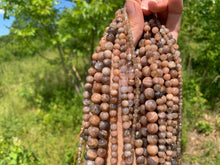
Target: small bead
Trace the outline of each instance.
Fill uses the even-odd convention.
[[[147,151],[149,155],[154,156],[158,153],[158,147],[155,145],[148,145],[147,147]]]
[[[88,159],[95,160],[95,159],[97,156],[97,152],[95,150],[91,149],[90,148],[87,152],[87,155]]]
[[[101,101],[101,95],[98,93],[94,93],[91,98],[91,99],[95,104],[99,104]]]
[[[147,126],[148,132],[152,134],[154,134],[158,132],[158,125],[154,123],[149,123]]]
[[[157,121],[158,117],[157,113],[155,112],[148,112],[146,116],[148,122],[153,123]]]
[[[150,111],[154,111],[156,109],[157,105],[155,101],[153,100],[148,100],[145,102],[145,106],[146,110]]]

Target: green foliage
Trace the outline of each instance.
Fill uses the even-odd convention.
[[[215,126],[217,131],[220,131],[220,121],[216,120],[215,122]]]
[[[32,56],[36,55],[37,49],[36,51],[36,47],[39,49],[42,45],[42,44],[39,39],[38,41],[37,39],[32,42],[31,45],[24,41],[20,41],[20,42],[14,39],[13,40],[14,35],[6,35],[8,36],[4,36],[0,37],[0,61],[7,61],[15,59],[21,59],[28,56]]]
[[[1,74],[0,81],[0,134],[4,140],[4,145],[16,148],[12,141],[13,137],[17,137],[22,140],[22,144],[19,148],[22,152],[22,157],[18,151],[14,148],[15,155],[24,161],[28,159],[33,160],[34,154],[40,160],[40,164],[72,164],[77,144],[69,145],[80,131],[82,100],[82,95],[73,90],[68,82],[60,68],[61,65],[67,68],[67,75],[73,75],[73,83],[76,84],[85,79],[85,70],[87,69],[89,62],[88,56],[92,54],[106,26],[108,26],[114,16],[114,12],[123,5],[123,1],[107,0],[75,0],[73,6],[60,11],[54,6],[59,2],[55,0],[2,0],[0,3],[0,8],[5,10],[5,18],[12,16],[16,16],[9,35],[0,38],[0,59],[1,63],[0,70]],[[188,134],[192,129],[197,128],[200,133],[210,134],[213,130],[211,123],[202,121],[204,114],[211,110],[213,115],[219,108],[220,92],[220,39],[219,22],[216,21],[220,18],[220,0],[207,1],[193,0],[188,0],[184,2],[181,32],[178,41],[181,50],[183,62],[184,98],[182,148],[187,149],[187,142]],[[193,156],[185,159],[192,164],[198,163],[211,165],[216,163],[219,164],[220,158],[219,153],[214,152],[215,143],[209,142],[204,145],[204,154]],[[42,54],[47,58],[51,59],[58,65],[50,65],[38,57],[33,57],[38,53]],[[83,79],[79,81],[72,71],[72,66],[74,65]],[[218,132],[220,129],[220,124],[217,120],[214,127]],[[9,164],[9,161],[4,158],[5,164]],[[53,53],[44,51],[53,49]],[[12,151],[6,149],[7,155]]]
[[[13,137],[20,139],[22,139],[20,148],[22,153],[13,150],[23,162],[27,159],[32,159],[26,164],[30,165],[33,158],[29,153],[33,153],[39,162],[32,163],[45,165],[52,164],[72,164],[74,155],[77,149],[77,143],[74,143],[70,148],[69,146],[80,131],[81,118],[82,114],[82,95],[75,93],[73,96],[68,84],[65,79],[62,70],[57,66],[51,65],[49,64],[41,58],[36,56],[37,57],[27,57],[20,60],[15,60],[1,63],[0,69],[2,73],[0,79],[0,116],[0,134],[4,140],[4,145],[7,144],[8,150],[5,150],[0,147],[0,152],[7,152],[6,157],[8,158],[1,159],[5,165],[11,163],[8,159],[11,146],[15,148],[12,141]]]
[[[68,8],[64,10],[58,22],[58,30],[59,34],[62,34],[62,39],[66,39],[65,46],[66,48],[70,49],[72,53],[77,53],[77,55],[88,55],[88,51],[91,55],[92,54],[97,43],[101,36],[105,29],[109,24],[112,20],[114,16],[114,12],[121,6],[122,6],[122,2],[113,2],[109,0],[102,1],[92,0],[90,1],[74,0],[75,6],[74,8]]]
[[[35,165],[39,163],[38,159],[36,157],[33,152],[29,151],[21,144],[21,140],[16,137],[12,137],[12,139],[5,139],[4,137],[0,136],[0,165]]]
[[[219,89],[220,91],[220,78],[219,80],[220,71],[219,67],[220,63],[220,47],[219,22],[216,22],[220,16],[220,0],[209,1],[189,0],[184,2],[184,6],[182,22],[181,30],[179,40],[178,39],[181,49],[184,67],[187,72],[184,78],[188,81],[193,79],[195,83],[199,86],[201,92],[204,96],[205,100],[206,99],[210,101],[206,102],[214,108],[219,101],[220,97]],[[187,83],[186,81],[183,82]]]
[[[209,135],[211,132],[212,134],[213,128],[213,127],[209,122],[205,121],[198,121],[196,124],[197,128],[200,133],[206,133],[204,134]]]

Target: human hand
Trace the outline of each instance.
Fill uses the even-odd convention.
[[[126,2],[125,6],[126,6],[129,19],[130,25],[134,40],[134,44],[136,45],[138,41],[141,37],[144,26],[144,17],[142,16],[147,16],[153,13],[157,13],[158,17],[162,24],[166,25],[166,26],[170,31],[175,39],[177,40],[180,28],[181,20],[183,5],[183,0],[143,0],[141,3],[141,0],[126,0]]]

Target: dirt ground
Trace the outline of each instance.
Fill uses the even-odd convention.
[[[213,132],[208,135],[202,134],[204,133],[199,133],[196,129],[191,132],[192,133],[187,133],[187,145],[184,153],[183,154],[183,165],[220,165],[220,132],[219,128],[217,128],[216,122],[220,123],[220,116],[216,116],[206,115],[204,121],[208,121],[213,127]]]

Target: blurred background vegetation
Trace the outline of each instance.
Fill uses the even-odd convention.
[[[4,9],[4,19],[14,18],[9,34],[0,36],[0,165],[62,164],[63,165],[72,164],[77,148],[77,143],[69,146],[80,131],[82,100],[82,86],[85,81],[86,72],[88,68],[91,55],[98,43],[105,29],[114,17],[114,12],[119,8],[123,7],[123,1],[107,0],[64,0],[60,1],[52,0],[0,0],[0,9]],[[180,35],[178,41],[180,48],[183,66],[184,86],[183,135],[182,139],[183,155],[183,164],[208,165],[220,165],[220,58],[220,0],[185,0]]]

